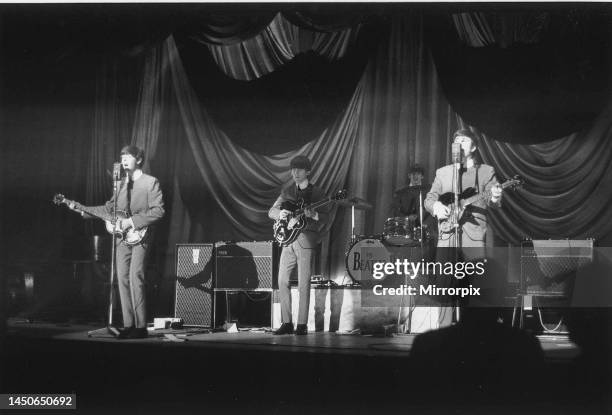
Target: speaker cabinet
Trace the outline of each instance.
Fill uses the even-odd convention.
[[[213,296],[214,244],[177,244],[176,249],[176,282],[175,305],[175,317],[183,319],[185,325],[212,327],[213,309]]]
[[[216,243],[216,289],[243,290],[272,289],[274,284],[273,280],[275,265],[274,244],[270,241],[263,242],[240,242],[232,243],[220,242]]]
[[[566,296],[572,293],[568,293],[568,283],[572,274],[581,267],[592,261],[593,257],[593,239],[584,240],[542,240],[524,241],[521,245],[521,291],[525,294],[539,296]]]

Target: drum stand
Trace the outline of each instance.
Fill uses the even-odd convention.
[[[108,322],[107,326],[103,328],[93,330],[88,332],[88,337],[117,337],[120,333],[118,329],[113,324],[113,314],[114,292],[113,288],[115,277],[115,272],[116,262],[115,264],[117,238],[114,231],[112,235],[111,259],[110,274],[109,293]],[[120,177],[120,172],[115,171],[113,177],[114,184],[113,185],[114,202],[112,215],[114,226],[116,226],[117,216],[117,201],[119,189]]]
[[[347,255],[353,245],[357,242],[357,237],[355,234],[355,205],[351,203],[351,236],[348,250],[347,251]],[[347,276],[352,280],[347,284],[343,284],[343,286],[348,287],[360,287],[361,283],[353,278],[347,270],[343,279]],[[331,286],[331,279],[330,284]]]
[[[351,244],[355,243],[356,242],[355,227],[355,207],[353,204],[351,207]]]
[[[351,211],[351,231],[350,246],[347,253],[357,241],[357,236],[355,233],[355,209],[366,210],[372,209],[372,205],[365,200],[358,197],[354,197],[346,200],[337,201],[338,206],[349,207],[350,205]],[[344,276],[348,275],[352,282],[348,284],[344,284],[344,286],[349,287],[360,287],[361,283],[358,281],[356,281],[347,269],[347,274]]]

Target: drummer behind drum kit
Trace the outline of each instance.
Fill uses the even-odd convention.
[[[379,257],[386,251],[385,246],[404,247],[414,247],[421,246],[433,237],[426,224],[422,226],[423,210],[422,198],[420,201],[420,208],[419,215],[413,215],[405,217],[395,217],[389,218],[385,221],[382,234],[370,235],[355,235],[355,209],[362,210],[369,210],[373,208],[371,204],[365,200],[357,197],[352,198],[338,201],[337,204],[344,207],[351,207],[351,237],[348,249],[345,256],[345,263],[347,271],[352,280],[352,284],[345,284],[356,286],[360,283],[362,270],[360,265],[356,265],[356,258],[360,257],[363,251],[377,252]],[[375,258],[375,261],[388,260],[388,258]]]

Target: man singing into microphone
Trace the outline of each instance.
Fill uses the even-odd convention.
[[[494,169],[491,165],[480,164],[476,157],[476,137],[469,129],[460,129],[453,134],[454,163],[438,169],[432,186],[424,202],[425,209],[438,219],[441,223],[449,219],[451,212],[448,205],[454,201],[455,184],[459,183],[458,193],[464,198],[490,191],[490,196],[469,206],[460,219],[458,228],[453,228],[451,232],[444,232],[440,225],[438,244],[438,248],[484,248],[486,240],[487,226],[487,209],[499,207],[501,202],[502,194],[502,189],[497,180]],[[459,233],[460,239],[456,238]]]
[[[453,134],[453,163],[438,169],[431,188],[424,202],[425,209],[431,213],[438,221],[438,239],[435,262],[445,264],[449,262],[460,263],[477,261],[486,258],[487,214],[489,208],[499,207],[501,203],[502,189],[497,180],[493,167],[479,162],[477,158],[477,138],[469,129],[460,129]],[[440,304],[438,322],[440,326],[450,326],[453,315],[451,304],[460,305],[462,310],[468,301],[451,297],[433,297]],[[456,279],[452,276],[436,275],[430,277],[430,281],[440,286],[453,286],[472,283],[479,286],[483,283],[495,284],[494,279],[489,274],[481,276],[478,280]],[[460,201],[480,193],[484,197],[468,206],[459,218],[456,226],[451,226],[455,212],[449,208],[458,194]]]
[[[128,217],[118,220],[118,225],[121,230],[138,229],[149,227],[160,220],[165,213],[162,193],[157,179],[142,172],[142,168],[145,158],[144,151],[136,146],[125,146],[121,151],[121,166],[126,173],[119,190],[117,198],[117,210],[125,212]],[[123,241],[117,243],[116,258],[116,266],[124,327],[120,332],[119,338],[147,338],[145,291],[145,277],[146,259],[151,241],[151,229],[149,228],[143,241],[135,245],[128,245]],[[114,196],[104,205],[93,207],[93,211],[98,210],[101,215],[111,215],[113,211]]]

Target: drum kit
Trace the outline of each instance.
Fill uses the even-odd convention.
[[[354,284],[361,279],[362,265],[355,265],[361,253],[365,251],[378,253],[373,255],[380,258],[372,258],[377,261],[386,259],[382,257],[387,247],[420,247],[432,238],[431,232],[426,225],[421,225],[423,215],[422,200],[420,204],[420,214],[401,217],[393,217],[386,219],[383,228],[383,234],[367,235],[356,235],[355,230],[355,210],[370,210],[373,208],[372,204],[361,198],[357,197],[343,200],[337,202],[338,206],[351,207],[351,237],[348,249],[345,256],[346,269]]]

